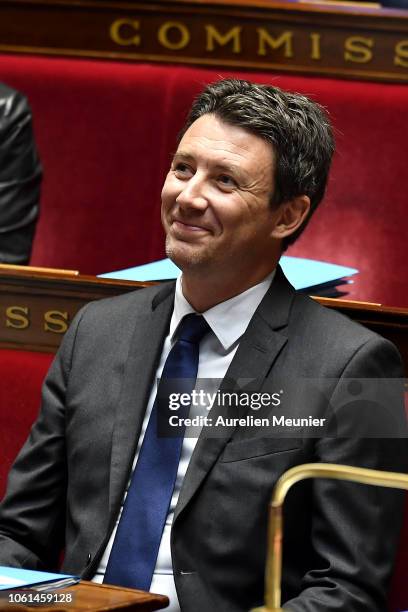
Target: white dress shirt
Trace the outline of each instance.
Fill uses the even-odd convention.
[[[247,327],[256,309],[266,293],[273,279],[275,272],[271,272],[263,281],[240,294],[211,308],[202,314],[211,328],[211,332],[204,337],[200,344],[199,361],[197,379],[223,379],[238,347],[240,339]],[[170,606],[165,609],[169,612],[181,612],[174,583],[170,546],[170,533],[175,509],[184,477],[198,438],[197,428],[194,428],[194,437],[186,430],[174,489],[160,545],[150,591],[167,595],[170,600]],[[134,460],[132,472],[136,464],[147,426],[157,390],[157,380],[161,375],[167,357],[177,338],[176,332],[179,324],[184,316],[195,311],[185,298],[182,291],[182,275],[177,279],[174,306],[168,335],[165,339],[160,361],[150,395]],[[127,493],[126,489],[121,508],[114,528],[93,581],[101,583],[103,579]],[[208,414],[206,406],[198,406],[190,409],[190,417],[200,414]]]

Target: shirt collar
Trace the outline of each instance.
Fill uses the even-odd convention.
[[[275,275],[276,269],[261,282],[238,295],[214,306],[203,313],[202,314],[221,344],[225,350],[229,350],[234,343],[238,341],[245,331],[255,311],[265,295]],[[170,326],[170,333],[171,339],[173,342],[175,332],[182,318],[188,314],[196,312],[185,298],[182,291],[182,274],[177,279],[176,286],[174,308]]]

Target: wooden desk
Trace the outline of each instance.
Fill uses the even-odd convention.
[[[168,599],[166,596],[153,594],[142,591],[107,585],[103,585],[85,581],[79,583],[66,589],[56,591],[61,594],[68,592],[74,594],[72,603],[29,606],[21,604],[10,604],[0,598],[0,611],[32,612],[37,609],[40,612],[80,612],[84,611],[95,612],[121,611],[136,612],[149,612],[162,609],[168,606]]]
[[[92,276],[79,275],[76,271],[50,270],[15,266],[0,265],[0,348],[7,348],[51,352],[56,352],[63,336],[71,320],[82,306],[91,301],[114,296],[145,287],[150,283],[143,283],[102,279]]]
[[[0,348],[21,349],[55,353],[70,322],[80,307],[91,301],[140,289],[152,283],[113,280],[81,275],[75,272],[59,271],[40,271],[24,267],[11,267],[0,265]],[[327,307],[336,309],[390,340],[397,345],[403,357],[408,374],[408,310],[375,304],[327,298],[314,298],[320,303]]]

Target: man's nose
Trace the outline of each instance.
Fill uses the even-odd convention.
[[[201,178],[195,175],[186,182],[176,199],[176,203],[182,208],[186,208],[205,209],[208,204],[205,192],[205,181]]]

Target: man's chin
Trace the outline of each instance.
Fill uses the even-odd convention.
[[[204,253],[195,248],[191,248],[191,245],[187,244],[172,244],[172,241],[168,240],[166,242],[166,255],[173,263],[183,271],[199,266],[205,263],[206,259],[207,259]]]

